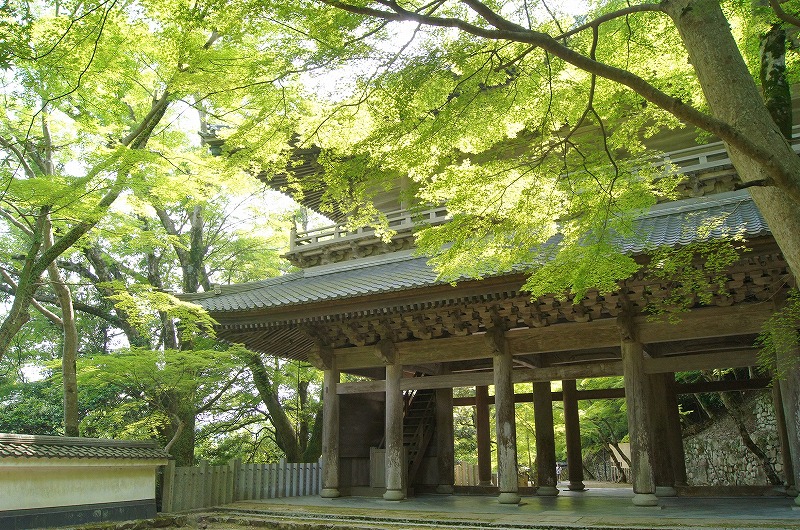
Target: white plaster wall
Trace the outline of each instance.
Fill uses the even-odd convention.
[[[22,509],[93,504],[150,499],[155,498],[155,486],[156,466],[152,462],[127,465],[118,462],[98,463],[80,460],[69,462],[55,460],[39,462],[23,461],[12,462],[0,460],[0,511]]]

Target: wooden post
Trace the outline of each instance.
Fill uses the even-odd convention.
[[[174,501],[175,465],[175,460],[169,460],[167,465],[165,466],[163,474],[162,493],[162,513],[170,513],[173,511]]]
[[[496,430],[499,493],[498,501],[503,504],[519,504],[521,498],[518,493],[518,470],[517,466],[514,391],[512,380],[513,361],[502,328],[495,327],[486,331],[486,336],[493,351],[493,370],[495,390]]]
[[[675,487],[686,486],[687,484],[685,457],[679,407],[677,397],[677,388],[674,373],[667,373],[663,375],[666,384],[665,403],[667,426],[667,438],[666,442],[670,453],[670,460],[672,467],[673,480]]]
[[[669,428],[668,391],[669,383],[667,378],[674,379],[674,375],[669,373],[647,375],[651,386],[650,421],[651,458],[655,487],[655,496],[660,497],[673,497],[677,495],[674,485],[675,481],[671,459]]]
[[[784,414],[782,397],[780,388],[780,384],[772,384],[772,392],[773,404],[775,413],[777,429],[781,452],[786,491],[788,495],[797,497],[798,493],[794,478],[794,467],[792,462],[790,444],[787,433],[786,418]]]
[[[491,452],[490,429],[489,407],[488,400],[488,386],[476,386],[476,427],[479,485],[484,486],[491,486],[492,482],[492,473]]]
[[[281,498],[283,497],[287,497],[286,484],[286,463],[285,459],[281,458],[278,463],[277,472],[277,497]]]
[[[454,474],[454,435],[453,412],[453,388],[435,390],[436,404],[436,427],[437,459],[438,478],[437,493],[444,494],[452,494],[454,491],[453,487],[455,479]]]
[[[585,491],[585,486],[583,480],[583,468],[579,417],[576,380],[572,379],[562,380],[562,395],[563,399],[566,442],[567,462],[567,466],[569,481],[568,489],[571,491]]]
[[[639,506],[658,506],[658,500],[655,494],[655,486],[651,461],[651,448],[649,422],[650,418],[651,386],[643,368],[643,358],[644,352],[642,344],[638,342],[632,322],[623,315],[618,320],[621,333],[621,344],[631,455],[631,468],[634,495],[633,504]]]
[[[403,394],[400,388],[400,382],[402,375],[402,366],[398,362],[386,366],[386,413],[385,422],[386,454],[385,458],[386,472],[386,491],[383,496],[384,500],[398,501],[404,499],[403,486],[403,454],[404,450],[403,441]]]
[[[785,424],[792,466],[794,473],[794,483],[796,487],[800,484],[800,352],[796,350],[780,356],[777,360],[781,378],[779,382],[784,414],[786,420]],[[795,504],[800,506],[800,494],[795,499]]]
[[[211,500],[211,479],[211,469],[209,466],[207,461],[203,460],[200,463],[199,469],[200,479],[199,489],[200,487],[200,496],[199,494],[200,507],[208,507],[212,505]]]
[[[335,355],[326,356],[326,366],[323,373],[323,416],[322,457],[323,464],[322,473],[322,489],[319,495],[323,498],[336,498],[340,496],[339,487],[339,400],[337,392],[337,388],[340,378],[340,371],[336,368]]]
[[[533,382],[534,415],[536,438],[536,445],[537,489],[536,494],[540,496],[553,496],[558,495],[559,491],[557,487],[555,445],[551,389],[551,382]]]

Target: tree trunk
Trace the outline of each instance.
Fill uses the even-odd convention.
[[[42,271],[35,267],[38,254],[43,242],[43,232],[49,210],[48,206],[42,206],[39,212],[34,229],[30,235],[31,240],[19,278],[13,303],[7,313],[0,328],[0,361],[8,350],[14,337],[30,318],[29,307],[38,288],[40,276]]]
[[[288,462],[299,462],[301,454],[295,430],[290,420],[283,409],[261,358],[257,353],[249,352],[246,361],[251,373],[255,384],[261,398],[268,410],[275,432],[276,443],[286,456]]]
[[[761,65],[760,70],[760,81],[765,104],[772,118],[785,138],[791,141],[792,129],[792,104],[790,87],[786,75],[785,61],[786,47],[786,32],[780,24],[773,24],[768,32],[762,36],[760,50]]]
[[[315,417],[313,425],[311,427],[311,434],[307,445],[303,453],[302,458],[302,462],[316,462],[320,457],[322,453],[323,416],[323,410],[321,406]]]
[[[181,406],[180,401],[173,396],[166,398],[176,405],[169,413],[172,420],[170,427],[164,434],[168,441],[165,448],[175,460],[176,466],[194,466],[195,428],[196,419],[193,407],[189,407]]]
[[[673,20],[693,64],[711,112],[715,117],[733,126],[752,142],[773,155],[770,162],[774,167],[780,167],[787,179],[768,187],[755,186],[751,190],[754,200],[768,224],[792,271],[800,271],[800,204],[789,198],[800,186],[800,160],[769,113],[733,38],[729,24],[717,0],[677,0],[664,3],[665,10]],[[752,184],[767,181],[774,172],[728,144],[731,159],[743,182]]]
[[[758,460],[767,478],[772,485],[780,485],[783,483],[777,474],[767,454],[753,441],[751,436],[745,425],[739,408],[733,403],[730,397],[725,392],[721,392],[720,395],[722,401],[728,412],[735,423],[740,436],[745,446]]]
[[[51,284],[61,309],[61,324],[63,331],[62,364],[63,392],[63,413],[65,436],[79,437],[79,414],[76,365],[78,349],[78,335],[71,292],[55,262],[49,265],[47,269]],[[53,244],[53,238],[52,227],[48,219],[45,224],[44,231],[44,249],[50,248]]]
[[[309,381],[298,381],[298,394],[300,409],[298,412],[300,418],[298,429],[298,439],[300,452],[304,454],[308,445],[309,425],[307,420],[306,411],[308,400],[308,391]]]

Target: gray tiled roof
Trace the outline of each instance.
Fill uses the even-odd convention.
[[[169,458],[169,454],[162,449],[154,441],[135,441],[48,436],[38,436],[0,433],[0,459],[5,457],[28,458],[83,459],[128,459],[165,460]]]
[[[262,281],[221,287],[219,295],[212,292],[180,295],[182,299],[197,303],[212,313],[273,308],[397,291],[443,284],[427,263],[428,258],[415,256],[409,251],[315,267]],[[656,247],[685,245],[691,242],[734,235],[753,237],[769,235],[769,228],[746,190],[660,204],[637,218],[634,232],[637,236],[620,240],[619,245],[624,253],[639,254]]]

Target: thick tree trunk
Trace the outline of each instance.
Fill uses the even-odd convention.
[[[320,457],[322,453],[323,421],[323,409],[321,406],[314,418],[314,422],[310,430],[310,436],[309,441],[303,453],[302,458],[302,462],[316,462]]]
[[[665,9],[674,22],[693,64],[711,112],[717,118],[732,125],[751,141],[772,154],[771,163],[782,170],[784,175],[792,175],[785,182],[773,182],[774,187],[752,187],[752,196],[768,224],[792,271],[800,271],[800,204],[789,198],[800,186],[800,160],[772,118],[732,36],[729,23],[716,0],[675,0],[664,3]],[[769,180],[769,169],[736,149],[728,146],[732,161],[743,182],[751,184]]]
[[[760,50],[761,61],[760,76],[761,86],[765,104],[772,118],[785,138],[791,140],[792,128],[792,106],[790,86],[786,74],[785,62],[786,46],[786,32],[780,24],[773,24],[768,32],[762,36]]]

